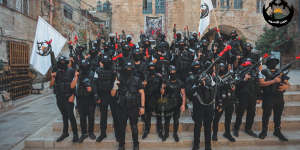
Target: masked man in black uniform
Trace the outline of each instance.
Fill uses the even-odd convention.
[[[235,87],[234,83],[231,83],[234,79],[227,76],[226,76],[228,71],[227,67],[224,63],[220,63],[219,65],[218,82],[218,86],[216,98],[216,106],[214,118],[213,123],[213,133],[212,138],[213,142],[218,140],[217,136],[218,130],[218,125],[221,117],[223,113],[224,110],[225,112],[225,133],[222,135],[226,138],[231,142],[235,142],[235,139],[232,137],[230,128],[231,126],[231,122],[232,116],[234,109],[234,98]]]
[[[107,122],[107,118],[108,106],[110,106],[113,118],[116,138],[118,141],[118,122],[117,115],[116,104],[115,100],[113,100],[110,93],[113,87],[114,82],[116,77],[116,74],[114,70],[112,62],[111,57],[107,56],[108,55],[103,55],[100,62],[99,61],[99,66],[96,70],[96,75],[95,82],[96,84],[95,89],[97,93],[97,101],[100,105],[100,110],[101,114],[100,119],[100,124],[101,134],[96,140],[97,142],[101,142],[106,136]]]
[[[274,78],[276,79],[272,79],[273,74],[275,74],[277,70],[276,67],[279,62],[279,60],[273,57],[271,57],[266,61],[267,69],[261,71],[259,82],[261,87],[262,85],[263,89],[263,102],[262,106],[263,110],[262,123],[262,131],[259,135],[259,138],[264,139],[267,135],[269,119],[272,113],[272,109],[274,112],[274,130],[275,130],[273,134],[279,138],[279,140],[284,141],[288,141],[288,140],[281,132],[281,118],[284,107],[284,97],[283,95],[285,91],[289,88],[289,84],[288,80],[290,78],[286,76],[278,77]]]
[[[151,120],[152,112],[154,112],[156,108],[157,104],[157,100],[158,100],[160,96],[159,92],[162,82],[162,80],[156,71],[156,65],[152,62],[150,62],[148,66],[148,68],[146,78],[147,84],[145,88],[146,100],[146,105],[145,114],[143,119],[145,124],[144,128],[144,132],[142,138],[145,139],[149,133],[150,131],[151,124]]]
[[[193,150],[197,150],[199,149],[200,139],[200,132],[203,124],[204,128],[205,140],[205,150],[211,150],[211,125],[213,118],[214,110],[214,106],[215,88],[216,84],[211,74],[213,73],[212,68],[205,76],[200,78],[199,75],[198,71],[194,71],[194,73],[190,75],[186,82],[187,88],[187,92],[189,96],[189,98],[193,103],[193,112],[192,117],[195,123],[194,130],[194,135]],[[206,69],[211,65],[211,61],[206,60],[208,61],[205,62],[201,65],[202,71]],[[193,66],[194,70],[198,70],[199,63],[195,64],[195,62]]]
[[[252,72],[250,72],[243,76],[245,77],[241,77],[241,81],[237,84],[237,89],[236,94],[239,101],[239,103],[236,107],[236,120],[233,131],[234,136],[238,137],[239,135],[239,130],[242,122],[242,118],[245,111],[247,111],[246,122],[245,129],[245,133],[246,133],[251,136],[256,138],[257,134],[253,132],[252,127],[253,124],[256,111],[256,102],[258,97],[257,88],[258,88],[257,81],[257,77],[255,74],[254,76]],[[251,67],[249,66],[253,65],[252,59],[248,58],[240,65],[240,69],[242,69],[246,67]],[[248,64],[248,66],[242,65],[244,64]]]
[[[171,108],[171,115],[167,114],[164,116],[165,120],[164,129],[164,134],[162,140],[163,141],[164,141],[168,138],[169,134],[169,127],[171,118],[173,118],[173,136],[175,141],[178,142],[179,140],[178,134],[177,131],[178,131],[180,114],[181,112],[185,111],[186,98],[184,85],[182,81],[180,81],[176,75],[176,70],[175,66],[170,66],[169,73],[169,77],[165,84],[164,82],[162,85],[161,92],[162,95],[166,95],[164,96],[167,97],[168,101],[174,101],[168,104],[173,104],[174,108]]]
[[[80,71],[75,73],[75,77],[73,81],[72,82],[71,87],[75,88],[77,82],[78,82],[77,91],[77,100],[80,118],[80,122],[81,130],[82,134],[79,140],[80,143],[84,141],[87,137],[90,137],[90,139],[95,139],[96,137],[94,134],[94,119],[95,108],[96,104],[93,91],[92,90],[92,81],[94,73],[91,70],[91,65],[89,61],[85,59],[84,58],[81,62],[79,67]],[[88,123],[87,121],[88,118]]]
[[[70,86],[75,73],[75,70],[70,66],[68,66],[69,62],[64,56],[62,56],[58,58],[57,67],[57,71],[52,73],[52,76],[50,85],[53,86],[54,84],[54,93],[56,94],[57,104],[58,107],[62,115],[63,121],[63,132],[61,136],[55,142],[59,142],[65,139],[65,138],[69,136],[68,129],[69,126],[68,121],[70,120],[73,132],[73,142],[78,142],[78,136],[77,125],[75,117],[73,112],[74,106],[74,102],[72,98],[72,96],[74,93],[74,91]],[[54,54],[50,55],[54,58]]]
[[[116,83],[111,92],[112,96],[116,96],[117,92],[118,92],[120,108],[120,115],[119,113],[120,121],[120,133],[119,146],[119,150],[124,150],[125,148],[125,135],[126,131],[127,121],[129,118],[132,133],[133,143],[133,149],[135,150],[139,150],[138,131],[137,124],[139,115],[143,115],[145,110],[145,95],[143,87],[142,82],[134,73],[134,66],[132,62],[126,62],[124,69],[126,69],[121,73],[120,80],[115,81]]]

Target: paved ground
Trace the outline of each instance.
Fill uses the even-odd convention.
[[[51,121],[59,115],[58,110],[56,106],[56,102],[55,98],[53,94],[46,93],[42,95],[33,95],[26,97],[27,100],[31,100],[31,102],[11,110],[0,115],[0,150],[8,150],[12,148],[17,144],[22,142],[25,138],[34,133],[42,127],[46,125],[50,121]]]

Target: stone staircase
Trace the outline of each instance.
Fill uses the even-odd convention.
[[[265,150],[264,147],[267,149],[276,149],[276,146],[281,147],[277,149],[284,149],[286,145],[290,150],[299,149],[300,145],[300,85],[292,85],[290,89],[285,94],[285,107],[282,119],[282,130],[289,140],[288,142],[280,142],[277,138],[272,135],[273,131],[273,117],[270,118],[268,138],[262,140],[257,138],[253,138],[245,134],[243,131],[245,121],[243,120],[242,128],[240,133],[240,137],[236,138],[236,142],[232,143],[225,139],[222,135],[224,131],[224,114],[222,117],[219,126],[219,138],[218,142],[213,142],[213,147],[216,149],[247,149],[247,146],[250,150],[254,144],[257,148],[252,148],[255,150],[261,149]],[[115,140],[113,132],[114,132],[112,121],[111,113],[109,113],[107,131],[108,137],[100,143],[98,143],[93,140],[88,139],[83,142],[85,143],[77,144],[71,143],[72,135],[62,142],[56,144],[55,139],[60,135],[62,128],[62,121],[60,117],[43,128],[25,140],[24,150],[72,150],[77,150],[81,149],[90,150],[102,149],[104,150],[117,149],[118,144]],[[173,138],[171,133],[167,141],[163,142],[158,137],[156,133],[156,120],[153,116],[151,126],[151,131],[148,137],[142,141],[141,137],[143,126],[143,122],[140,120],[138,125],[140,137],[140,149],[145,150],[163,149],[164,150],[174,149],[183,150],[191,149],[193,140],[193,131],[194,123],[190,116],[190,109],[181,115],[179,130],[180,141],[176,143]],[[255,120],[253,127],[256,133],[259,133],[261,129],[261,121],[262,113],[261,104],[257,104],[257,110]],[[131,134],[129,124],[127,125],[126,144],[126,149],[132,149]],[[99,114],[99,109],[96,109],[95,134],[99,135],[100,119]],[[203,132],[201,133],[201,144],[202,150],[204,145]],[[80,130],[79,121],[79,117],[77,116],[78,129]],[[235,115],[234,113],[232,121],[234,124],[235,120]],[[171,123],[170,132],[172,132],[172,121]]]

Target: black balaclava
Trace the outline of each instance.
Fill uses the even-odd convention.
[[[219,75],[221,76],[226,74],[227,72],[226,65],[224,63],[220,63],[219,68],[220,66],[219,71]]]

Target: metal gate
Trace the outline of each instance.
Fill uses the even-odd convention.
[[[31,92],[31,88],[32,80],[29,75],[29,45],[25,43],[18,42],[12,41],[8,41],[7,44],[8,53],[9,61],[9,70],[7,74],[6,75],[6,79],[9,79],[8,83],[7,81],[5,82],[9,85],[6,85],[7,89],[6,89],[10,94],[11,99],[15,100],[15,99],[23,97],[30,94]]]

